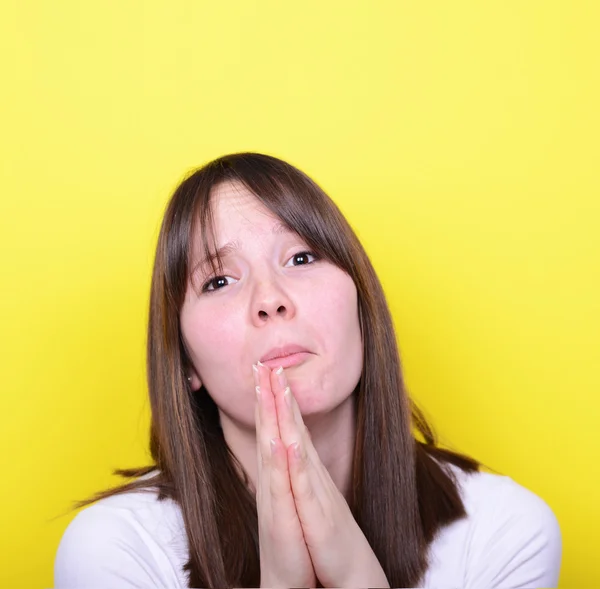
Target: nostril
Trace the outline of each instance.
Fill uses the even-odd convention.
[[[284,305],[280,305],[273,314],[272,310],[271,312],[263,310],[262,309],[258,311],[258,317],[262,320],[268,319],[270,317],[268,316],[282,315],[286,315],[287,313],[287,309]]]

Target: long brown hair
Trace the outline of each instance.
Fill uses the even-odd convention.
[[[405,388],[393,324],[381,285],[363,247],[336,205],[313,180],[295,167],[279,159],[258,153],[239,153],[218,158],[192,173],[177,187],[167,207],[159,236],[152,278],[147,347],[147,376],[151,407],[150,450],[154,465],[114,471],[116,475],[136,479],[77,503],[75,509],[109,496],[132,491],[157,491],[159,500],[169,497],[180,505],[189,544],[188,587],[256,587],[260,585],[258,521],[255,496],[249,491],[249,479],[227,445],[219,424],[218,409],[207,390],[192,391],[185,377],[191,363],[182,340],[179,318],[190,275],[192,237],[199,226],[206,254],[216,252],[210,201],[213,188],[223,182],[240,182],[286,225],[302,237],[314,252],[350,274],[357,288],[364,357],[362,374],[354,394],[357,418],[350,509],[377,557],[392,587],[416,587],[428,567],[427,549],[439,529],[466,515],[456,481],[446,463],[452,463],[468,473],[479,470],[479,463],[469,457],[438,447],[434,432],[417,406],[409,398]],[[222,266],[217,257],[215,267]]]

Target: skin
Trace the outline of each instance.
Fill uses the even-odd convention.
[[[315,587],[318,581],[325,587],[356,586],[389,587],[386,575],[351,512],[346,499],[350,484],[355,428],[352,394],[360,378],[363,358],[355,284],[345,272],[309,252],[307,246],[295,233],[281,229],[280,223],[251,193],[235,183],[218,186],[212,196],[217,248],[235,240],[237,246],[222,257],[224,268],[218,277],[210,276],[208,267],[194,265],[180,317],[183,338],[194,367],[189,377],[194,390],[204,385],[217,405],[225,439],[245,470],[256,493],[259,534],[261,587]],[[273,347],[296,343],[311,352],[298,364],[274,371],[258,361]],[[198,238],[194,250],[199,261],[202,252]]]
[[[225,183],[214,188],[211,200],[215,222],[216,242],[219,247],[234,240],[239,247],[223,257],[223,279],[212,281],[210,265],[198,267],[191,277],[180,316],[182,335],[194,367],[190,373],[192,388],[197,390],[203,383],[218,407],[225,439],[248,475],[253,487],[257,488],[257,442],[255,418],[255,378],[252,366],[273,347],[295,342],[313,352],[302,364],[284,370],[319,458],[341,493],[347,497],[350,482],[353,447],[355,437],[352,393],[359,381],[363,361],[356,288],[351,278],[343,271],[327,261],[297,255],[310,250],[299,236],[281,228],[279,220],[261,204],[252,193],[239,184]],[[196,235],[194,244],[193,269],[202,256],[200,236]]]
[[[284,370],[273,371],[259,364],[255,369],[255,378],[257,383],[256,426],[259,441],[258,448],[259,485],[257,495],[261,576],[261,587],[315,587],[318,579],[322,587],[390,587],[386,575],[363,532],[354,519],[349,507],[321,460],[309,436],[296,400],[288,384]]]

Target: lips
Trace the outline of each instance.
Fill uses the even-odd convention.
[[[302,346],[292,344],[274,348],[273,348],[260,358],[261,363],[273,369],[283,366],[285,368],[293,366],[302,362],[312,353],[309,350]]]

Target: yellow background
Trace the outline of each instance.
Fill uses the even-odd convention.
[[[148,409],[145,397],[144,342],[151,262],[162,212],[170,193],[186,171],[224,153],[242,150],[264,151],[291,161],[319,181],[349,217],[378,269],[393,309],[409,389],[432,418],[444,441],[510,476],[546,499],[561,523],[564,547],[561,587],[598,585],[600,369],[600,147],[600,3],[596,1],[455,0],[356,2],[340,1],[75,1],[3,1],[0,22],[2,105],[0,114],[1,378],[0,446],[2,450],[0,585],[7,587],[52,586],[53,554],[71,516],[53,519],[74,501],[117,481],[112,468],[145,464]]]

